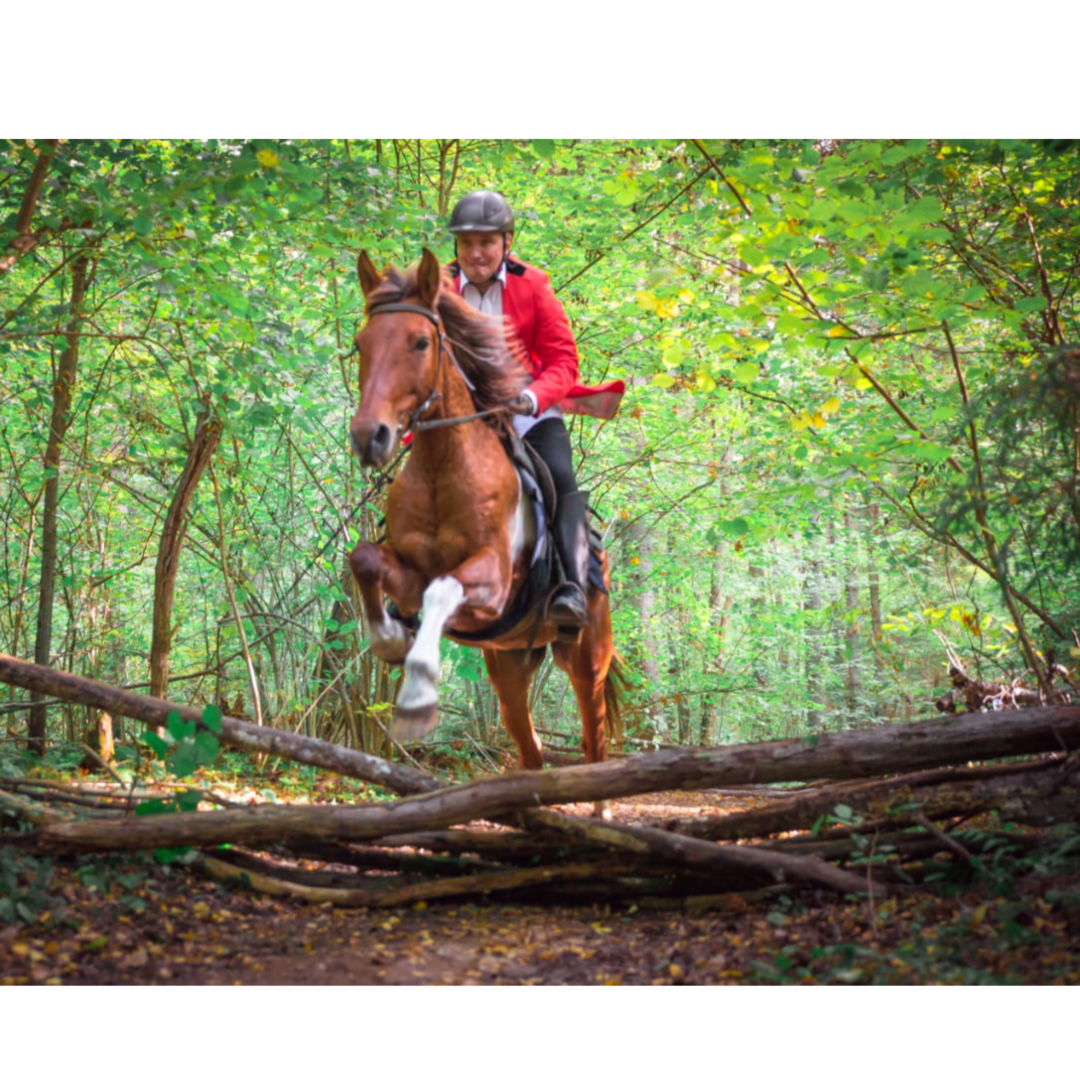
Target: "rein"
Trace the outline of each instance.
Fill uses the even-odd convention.
[[[367,312],[368,318],[384,313],[405,312],[422,315],[432,323],[438,335],[437,365],[433,387],[424,402],[411,414],[403,434],[453,426],[501,414],[509,411],[505,405],[463,416],[425,421],[421,419],[425,414],[440,398],[438,387],[444,351],[449,357],[470,390],[474,388],[468,377],[460,367],[452,351],[448,349],[441,321],[436,312],[423,306],[400,302],[390,302],[375,305]]]

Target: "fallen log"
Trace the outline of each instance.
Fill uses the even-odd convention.
[[[473,820],[505,818],[511,812],[567,803],[590,802],[659,790],[696,789],[752,783],[808,780],[819,776],[871,776],[966,761],[1080,748],[1080,707],[1069,706],[948,717],[915,724],[885,726],[865,731],[719,748],[666,751],[597,764],[501,775],[384,804],[350,807],[261,807],[249,810],[166,815],[121,822],[66,822],[45,826],[14,841],[39,847],[44,852],[81,852],[181,846],[206,847],[223,843],[257,844],[289,838],[309,837],[324,840],[367,840],[466,823]]]
[[[868,891],[866,879],[839,869],[814,857],[795,856],[784,853],[734,845],[721,845],[642,826],[631,826],[534,811],[529,817],[530,825],[558,830],[619,850],[657,857],[676,868],[727,878],[740,878],[736,887],[745,884],[745,878],[766,878],[777,884],[784,884],[793,879],[826,887],[844,893],[864,893]],[[882,893],[887,891],[875,881],[873,889]]]
[[[888,820],[890,828],[913,820],[913,812],[904,808],[917,805],[920,813],[936,818],[976,813],[1025,799],[1045,798],[1059,791],[1071,767],[1053,756],[1035,762],[970,769],[947,769],[908,774],[861,784],[821,788],[791,796],[762,808],[725,815],[715,814],[690,820],[676,819],[664,824],[668,831],[713,841],[760,838],[777,833],[811,828],[842,804],[853,815],[868,816],[874,821]]]
[[[518,869],[426,881],[390,887],[327,888],[300,884],[267,874],[234,866],[222,859],[202,855],[195,865],[215,880],[247,885],[266,894],[298,898],[313,903],[332,903],[339,906],[362,907],[395,907],[434,899],[508,892],[544,884],[610,878],[618,869],[609,864],[597,863]]]
[[[439,789],[443,782],[419,770],[327,742],[225,716],[218,737],[223,744],[251,753],[261,753],[315,766],[381,786],[400,794],[409,795]],[[164,727],[169,713],[175,711],[185,720],[201,724],[201,711],[195,708],[109,686],[93,680],[0,654],[0,682],[104,710],[114,716],[124,716],[154,728]]]

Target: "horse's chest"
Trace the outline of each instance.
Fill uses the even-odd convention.
[[[400,491],[392,492],[388,504],[388,532],[394,547],[405,560],[430,577],[450,571],[480,548],[499,543],[504,538],[506,517],[502,496],[475,489],[465,496],[459,483],[452,485],[411,485]]]

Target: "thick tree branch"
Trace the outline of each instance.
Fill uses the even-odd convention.
[[[10,269],[20,257],[32,250],[39,242],[41,234],[32,232],[31,227],[38,200],[57,147],[62,140],[50,139],[44,141],[44,148],[40,151],[25,192],[16,221],[16,235],[9,245],[10,254],[0,260],[0,275]]]

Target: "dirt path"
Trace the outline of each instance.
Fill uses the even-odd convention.
[[[144,859],[53,865],[47,887],[52,906],[33,923],[0,929],[0,983],[265,985],[512,984],[735,984],[781,982],[861,982],[1076,983],[1080,977],[1080,867],[1024,878],[1006,895],[990,880],[935,896],[922,893],[872,906],[811,891],[749,904],[734,897],[723,910],[690,912],[594,907],[532,907],[492,903],[419,904],[400,910],[349,910],[279,901],[227,889]],[[716,808],[716,794],[698,791],[624,800],[615,809],[620,821],[654,821]]]

